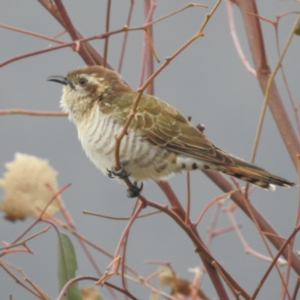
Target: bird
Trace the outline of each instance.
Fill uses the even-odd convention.
[[[135,182],[134,188],[128,191],[128,197],[136,197],[139,193],[139,189],[136,183],[140,181],[152,180],[157,181],[166,180],[171,174],[194,170],[219,171],[265,189],[274,190],[276,185],[286,187],[295,186],[293,182],[272,174],[262,168],[237,157],[217,147],[198,129],[192,125],[186,117],[172,106],[152,95],[142,94],[135,113],[121,142],[119,153],[121,170],[115,170],[115,136],[120,134],[131,111],[138,92],[127,85],[119,74],[102,66],[87,66],[70,71],[66,76],[50,76],[47,80],[59,83],[63,85],[62,95],[60,103],[62,110],[67,113],[69,118],[77,127],[79,139],[85,152],[90,159],[103,173],[121,178],[130,176]]]

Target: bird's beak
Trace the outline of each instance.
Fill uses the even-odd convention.
[[[51,76],[46,79],[49,81],[51,81],[59,83],[65,85],[71,85],[69,80],[66,77],[58,75],[53,75],[55,76]]]

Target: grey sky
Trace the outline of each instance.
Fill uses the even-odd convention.
[[[206,126],[205,133],[217,146],[246,160],[250,159],[255,134],[263,100],[263,96],[256,79],[247,71],[238,56],[230,35],[226,6],[223,2],[205,29],[205,36],[195,42],[172,62],[155,80],[155,95],[179,109],[186,116],[191,115],[193,124],[202,123]],[[77,138],[76,128],[64,117],[44,117],[9,115],[0,117],[0,175],[5,172],[4,163],[12,161],[16,152],[34,155],[48,160],[59,173],[58,180],[61,187],[69,182],[73,185],[61,195],[76,224],[78,231],[108,251],[113,253],[127,222],[107,220],[82,214],[83,209],[115,216],[129,216],[135,201],[126,197],[125,187],[104,176],[86,157]],[[45,81],[49,75],[64,75],[71,70],[85,65],[80,56],[69,48],[23,59],[4,66],[0,73],[0,110],[14,108],[51,111],[59,111],[61,86]],[[146,259],[169,261],[179,276],[189,279],[194,278],[187,269],[199,266],[200,262],[191,242],[173,220],[161,213],[135,222],[130,234],[126,262],[146,277],[158,267],[145,264]],[[56,261],[57,238],[53,229],[28,243],[35,255],[18,253],[2,257],[19,267],[54,299],[58,296]],[[255,257],[246,254],[236,234],[233,230],[214,239],[211,248],[212,253],[233,277],[251,294],[269,264]],[[190,8],[154,26],[154,43],[161,62],[175,51],[196,32],[214,2],[206,1],[209,9]],[[256,189],[250,200],[283,237],[287,237],[293,229],[297,205],[297,188],[287,189],[278,188],[275,193]],[[1,4],[0,17],[1,23],[52,36],[63,29],[38,2],[9,0]],[[296,182],[297,175],[273,120],[268,110],[256,159],[257,164],[276,174]],[[104,32],[106,1],[74,1],[63,1],[76,27],[85,37]],[[53,44],[47,41],[0,28],[1,45],[0,62],[21,54],[44,48]],[[222,193],[202,172],[192,172],[191,177],[192,209],[190,218],[195,219],[208,202]],[[134,88],[138,88],[143,32],[131,32],[129,38],[122,73],[123,78]],[[299,101],[298,66],[299,38],[295,36],[284,61],[285,70],[295,102]],[[250,247],[263,254],[267,253],[254,225],[238,208],[235,216]],[[260,0],[258,6],[260,14],[273,20],[279,13],[299,9],[299,4],[289,1]],[[0,268],[0,281],[1,299],[8,299],[11,293],[15,299],[34,299]],[[0,240],[10,242],[31,223],[33,219],[12,223],[0,218]],[[111,29],[119,29],[126,23],[129,1],[112,1]],[[279,299],[281,285],[277,274],[272,272],[257,299]],[[273,68],[277,60],[274,31],[270,24],[262,23],[269,64]],[[114,68],[118,67],[122,35],[110,37],[108,61]],[[71,237],[75,245],[79,268],[78,275],[96,275],[75,239]],[[161,204],[167,204],[166,198],[154,182],[147,182],[143,192],[146,197]],[[186,197],[186,182],[183,174],[171,177],[170,183],[184,206]],[[154,16],[160,17],[184,5],[189,1],[159,1]],[[234,8],[237,30],[243,49],[251,64],[250,54],[239,12]],[[295,14],[280,21],[280,44],[283,45],[295,19]],[[136,1],[133,15],[132,26],[142,25],[144,18],[143,1]],[[199,226],[199,234],[205,241],[214,209],[210,209]],[[293,120],[292,110],[281,77],[277,75],[276,79],[282,97]],[[130,283],[132,293],[140,299],[148,299],[149,289]],[[91,251],[103,272],[110,260],[97,252]],[[211,297],[217,297],[214,289],[206,276],[202,285],[203,290]],[[230,225],[227,215],[221,213],[217,228]],[[102,54],[104,41],[93,41],[93,45]],[[39,224],[31,233],[44,228],[45,224]],[[100,292],[109,297],[106,288],[99,288]],[[297,279],[296,274],[292,271],[292,284]],[[80,286],[93,285],[93,282],[83,282]],[[118,284],[119,278],[111,280]],[[296,250],[300,242],[296,239]]]

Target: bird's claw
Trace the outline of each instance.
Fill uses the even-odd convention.
[[[107,172],[108,177],[113,179],[114,178],[115,178],[113,175],[112,171],[108,169],[107,170],[108,174]]]
[[[133,198],[138,197],[143,187],[143,185],[142,183],[140,187],[138,186],[136,180],[133,184],[133,187],[131,189],[127,189],[127,194],[128,198]]]
[[[121,168],[122,169],[116,170],[114,165],[113,167],[112,165],[111,169],[107,169],[108,175],[110,178],[114,178],[117,177],[121,179],[128,178],[130,175],[130,173],[127,173],[123,167],[122,165]]]
[[[121,168],[118,170],[115,169],[115,166],[112,166],[111,169],[107,169],[108,175],[110,178],[114,178],[117,177],[121,179],[124,179],[129,177],[131,173],[127,173],[124,168],[124,166],[121,162]],[[134,198],[138,197],[143,187],[143,184],[139,187],[136,181],[133,184],[133,186],[131,188],[127,189],[127,196],[130,198]]]

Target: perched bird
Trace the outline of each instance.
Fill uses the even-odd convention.
[[[60,104],[63,110],[69,114],[69,119],[73,121],[77,127],[79,138],[87,155],[102,172],[121,177],[130,176],[137,181],[141,181],[150,179],[158,181],[173,173],[179,173],[183,170],[193,170],[197,169],[222,172],[263,188],[274,190],[274,185],[288,187],[296,184],[272,174],[263,169],[234,156],[214,146],[202,132],[196,128],[175,108],[153,96],[144,94],[141,98],[136,113],[129,126],[128,133],[122,140],[119,154],[122,170],[118,171],[114,169],[115,161],[114,152],[116,135],[120,134],[133,105],[137,92],[124,83],[119,74],[100,66],[88,66],[71,71],[67,76],[52,76],[47,79],[63,84],[63,92]],[[130,196],[135,196],[139,193],[135,189]]]

